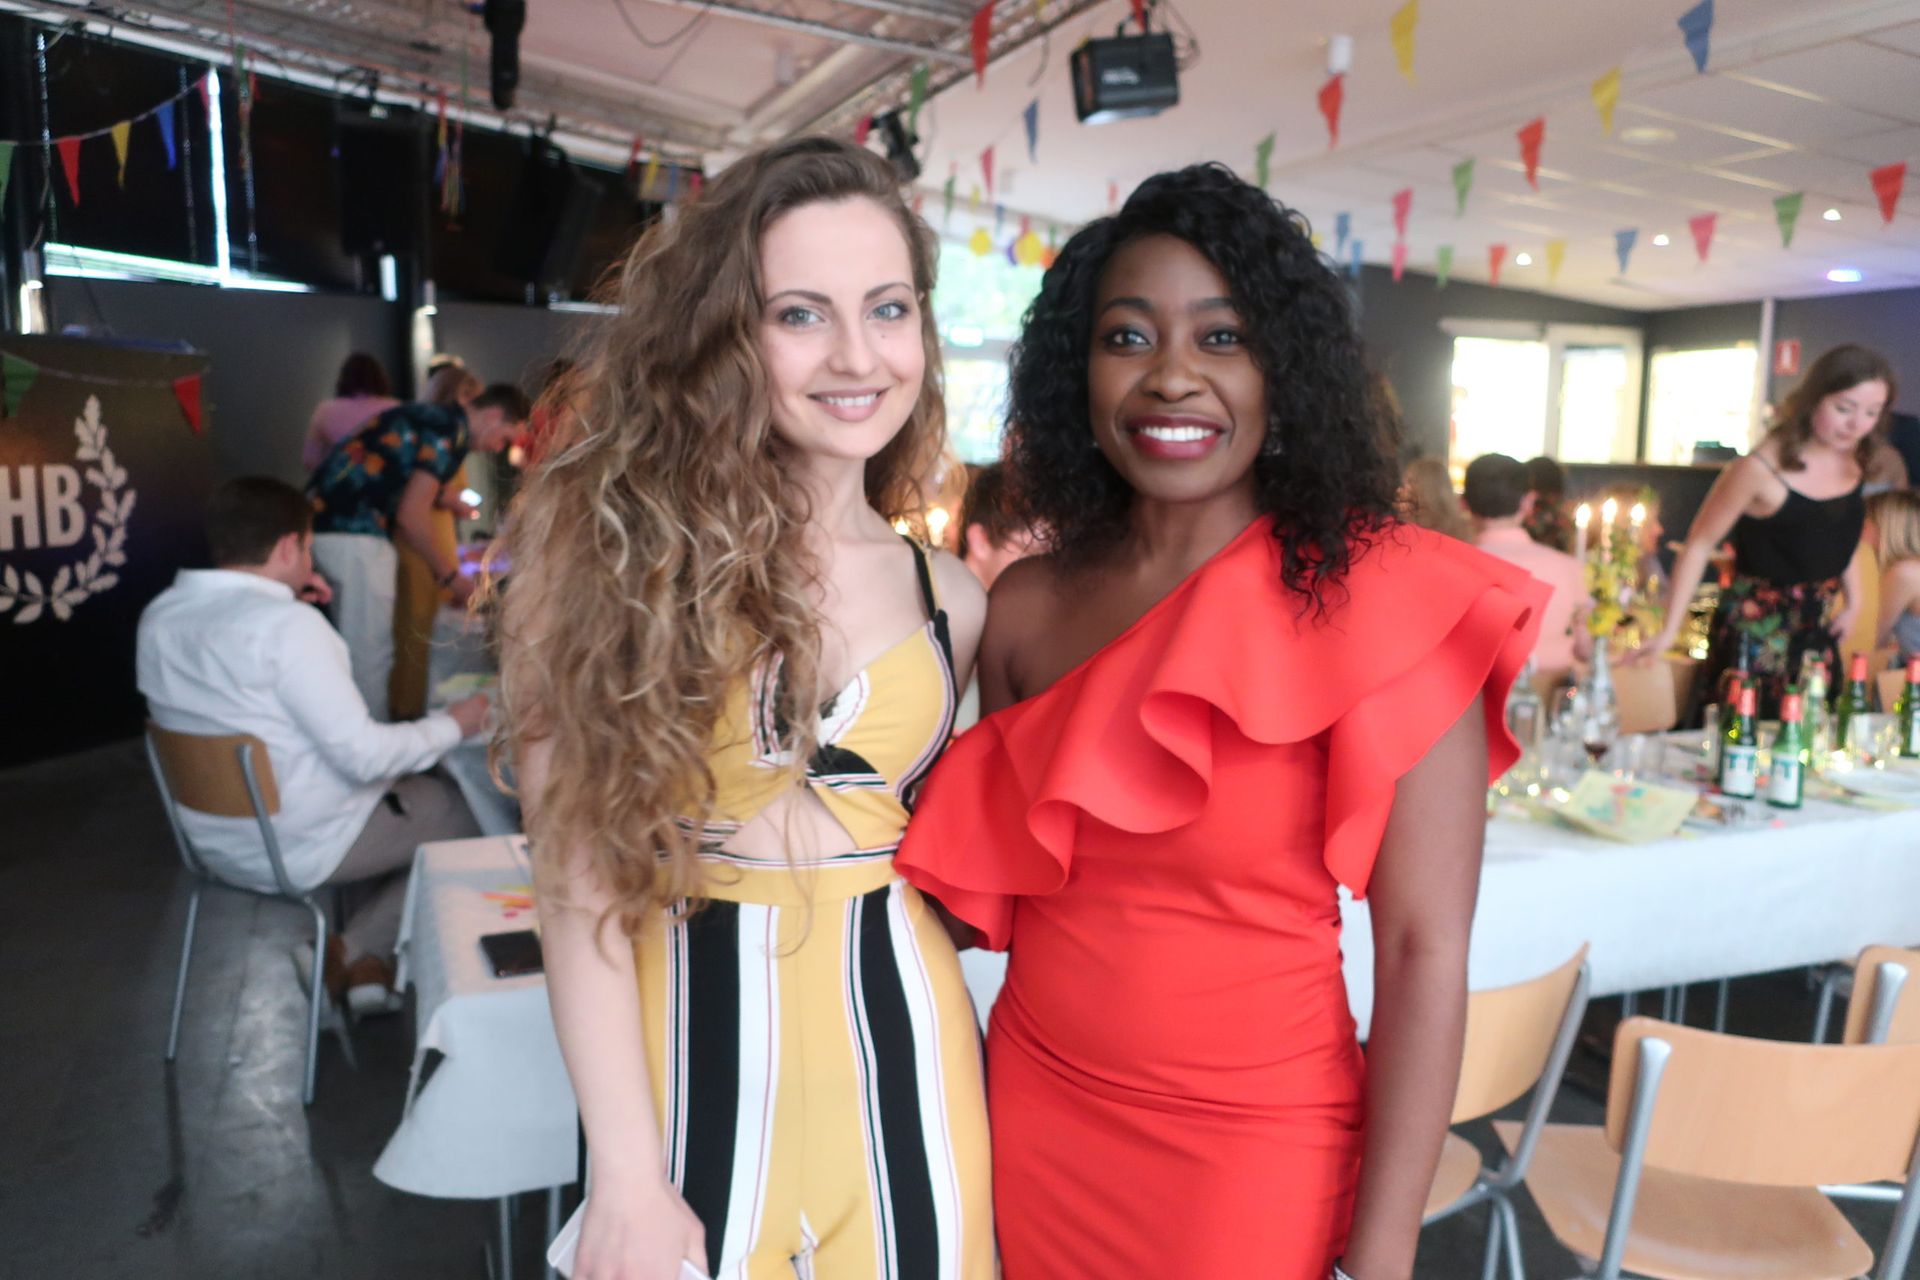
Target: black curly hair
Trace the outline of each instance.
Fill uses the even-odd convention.
[[[1115,544],[1127,528],[1133,490],[1100,451],[1091,447],[1088,382],[1092,318],[1098,282],[1112,256],[1127,243],[1155,235],[1173,235],[1192,245],[1221,272],[1248,331],[1249,350],[1265,378],[1269,436],[1279,450],[1264,450],[1254,465],[1257,507],[1272,518],[1282,549],[1282,581],[1312,606],[1324,606],[1323,589],[1338,582],[1360,542],[1392,522],[1397,484],[1395,415],[1365,357],[1345,288],[1312,243],[1306,219],[1217,163],[1156,175],[1138,186],[1117,214],[1090,223],[1070,239],[1047,272],[1012,353],[1006,458],[1016,478],[1016,499],[1030,523],[1049,530],[1049,549],[1065,566],[1081,565]]]

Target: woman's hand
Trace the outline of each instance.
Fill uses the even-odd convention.
[[[1858,606],[1850,602],[1829,622],[1828,629],[1836,640],[1844,639],[1851,630],[1858,613]]]
[[[1677,638],[1677,628],[1663,627],[1658,634],[1638,647],[1624,655],[1621,661],[1623,665],[1632,666],[1646,665],[1659,658],[1672,648]]]
[[[572,1280],[678,1280],[683,1259],[704,1272],[707,1257],[702,1224],[675,1189],[663,1179],[641,1188],[626,1191],[598,1183],[589,1197],[575,1255]]]

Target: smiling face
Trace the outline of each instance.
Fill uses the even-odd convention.
[[[1851,451],[1877,426],[1885,410],[1889,395],[1887,383],[1878,379],[1872,379],[1822,397],[1811,414],[1811,435],[1824,446],[1839,451]]]
[[[1254,461],[1261,451],[1267,425],[1266,382],[1248,347],[1246,328],[1231,300],[1228,283],[1216,267],[1188,242],[1172,236],[1154,235],[1123,246],[1108,262],[1096,293],[1088,371],[1089,411],[1095,443],[1139,496],[1164,501],[1199,502],[1239,490],[1252,493]]]
[[[803,454],[861,462],[879,453],[904,426],[920,394],[926,366],[921,314],[907,242],[896,220],[871,199],[855,199],[805,205],[779,216],[761,235],[762,307],[759,332],[760,354],[768,375],[774,432]]]

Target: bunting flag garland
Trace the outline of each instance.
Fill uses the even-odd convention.
[[[79,172],[80,147],[82,139],[76,136],[57,139],[55,145],[58,153],[72,203],[77,207],[80,203]]]
[[[1349,212],[1342,211],[1336,214],[1335,221],[1336,254],[1343,251],[1347,243],[1351,224]]]
[[[985,181],[985,191],[990,198],[994,192],[994,146],[988,145],[980,154],[980,162]]]
[[[977,213],[982,207],[982,194],[978,182],[970,185],[968,196],[968,208]]]
[[[1328,79],[1318,92],[1318,106],[1328,126],[1330,148],[1338,146],[1339,126],[1344,94],[1344,74],[1335,74]]]
[[[1005,218],[1005,207],[1003,203],[996,203],[994,211],[994,221],[993,234],[997,236],[1002,231]]]
[[[202,406],[201,402],[202,378],[198,373],[174,379],[172,385],[175,396],[190,427],[196,435],[203,433]]]
[[[984,74],[987,66],[989,45],[995,0],[987,0],[973,15],[971,27],[971,45],[972,61],[977,80],[977,87],[984,88]]]
[[[202,77],[197,83],[196,87],[204,112],[210,113],[212,109],[212,75],[215,73],[209,72],[207,76]]]
[[[1494,286],[1499,286],[1501,269],[1504,263],[1507,253],[1507,245],[1503,244],[1490,245],[1488,252],[1490,284]]]
[[[177,168],[176,117],[178,103],[171,103],[159,110],[156,117],[167,157],[167,166],[170,172]]]
[[[643,199],[651,194],[661,165],[661,158],[657,151],[647,159],[641,183],[640,194]]]
[[[1518,130],[1516,134],[1528,182],[1533,189],[1538,190],[1537,174],[1544,136],[1545,124],[1544,117],[1537,117]]]
[[[916,191],[912,201],[911,208],[916,217],[922,216],[925,203],[925,191]]]
[[[951,173],[943,185],[943,224],[950,223],[955,195],[956,177]]]
[[[112,126],[110,134],[117,161],[117,183],[124,189],[131,128],[131,121],[121,121]]]
[[[1358,279],[1361,275],[1364,263],[1363,242],[1358,239],[1351,241],[1350,274],[1354,279]]]
[[[1409,0],[1393,14],[1390,20],[1390,31],[1393,49],[1400,72],[1410,83],[1415,82],[1414,62],[1415,33],[1418,22],[1418,0]]]
[[[1873,170],[1869,176],[1885,223],[1891,224],[1894,220],[1898,204],[1902,193],[1907,167],[1905,161]]]
[[[1776,198],[1773,203],[1781,236],[1783,249],[1791,246],[1794,233],[1803,205],[1804,193],[1793,193]]]
[[[1273,133],[1269,133],[1255,145],[1255,185],[1264,190],[1269,184],[1271,155],[1277,136]]]
[[[0,141],[0,210],[4,210],[4,201],[10,178],[11,163],[15,145],[11,142]]]
[[[1556,283],[1562,268],[1568,244],[1567,239],[1557,239],[1547,242],[1545,249],[1548,280],[1550,285]]]
[[[1037,146],[1039,102],[1036,97],[1022,112],[1030,163],[1037,163]]]
[[[1614,130],[1614,112],[1619,99],[1621,84],[1621,67],[1615,66],[1593,82],[1590,91],[1593,104],[1602,121],[1604,132],[1611,136]]]
[[[1397,236],[1404,239],[1407,230],[1407,226],[1413,195],[1413,189],[1409,187],[1396,192],[1392,197],[1393,219]]]
[[[856,123],[853,136],[854,143],[858,146],[864,146],[870,134],[875,118],[870,114],[866,114]]]
[[[24,397],[37,378],[38,365],[8,353],[0,353],[0,409],[4,409],[4,416],[11,417],[16,414]]]
[[[1631,256],[1637,241],[1637,229],[1623,229],[1616,232],[1614,237],[1616,253],[1619,265],[1619,273],[1622,277],[1627,273]]]
[[[1141,32],[1145,34],[1148,30],[1148,18],[1146,8],[1146,0],[1130,0],[1132,15]]]
[[[681,174],[680,166],[669,166],[666,199],[666,203],[671,204],[677,200]],[[916,202],[920,197],[916,195]],[[918,209],[916,204],[915,213]]]
[[[704,175],[697,171],[690,175],[689,182],[689,200],[696,200],[700,197],[704,184]]]
[[[627,181],[636,183],[640,166],[640,158],[644,143],[644,138],[640,135],[635,135],[630,145],[629,154],[625,172]]]
[[[1402,279],[1407,259],[1407,246],[1404,240],[1394,242],[1392,253],[1392,278],[1395,283],[1399,283]]]
[[[1111,179],[1108,184],[1107,195],[1107,207],[1109,211],[1117,209],[1119,201],[1118,184]]]
[[[1701,0],[1680,17],[1677,24],[1682,33],[1686,47],[1692,56],[1698,72],[1705,73],[1710,50],[1710,35],[1714,20],[1714,0]]]
[[[1456,216],[1463,216],[1474,179],[1475,162],[1473,158],[1468,158],[1453,166],[1452,179],[1456,195]]]
[[[923,63],[915,68],[910,81],[910,94],[908,112],[908,132],[917,136],[919,114],[928,94],[930,73],[927,65]]]
[[[1436,289],[1444,289],[1448,283],[1453,263],[1454,250],[1452,245],[1442,245],[1436,249]]]
[[[1707,213],[1690,218],[1688,223],[1693,237],[1700,262],[1705,263],[1708,259],[1717,221],[1717,213]]]

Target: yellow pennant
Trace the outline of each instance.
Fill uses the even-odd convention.
[[[1592,102],[1601,119],[1605,132],[1611,136],[1614,127],[1613,122],[1614,111],[1619,99],[1621,80],[1621,69],[1616,66],[1594,81],[1591,87]]]
[[[1415,31],[1418,21],[1418,0],[1408,0],[1405,4],[1392,15],[1390,22],[1391,38],[1396,58],[1402,75],[1410,82],[1415,81],[1414,66],[1414,47]]]
[[[645,167],[640,192],[643,199],[650,194],[661,165],[659,157],[657,153],[648,159]]]
[[[131,125],[131,121],[123,121],[111,126],[111,136],[118,163],[118,182],[124,188]]]
[[[969,202],[970,208],[976,211],[980,209],[981,203],[981,189],[978,184],[974,184],[970,187],[969,194]]]
[[[1568,243],[1567,239],[1555,239],[1546,244],[1545,249],[1547,264],[1547,271],[1550,284],[1557,282],[1563,263]]]

